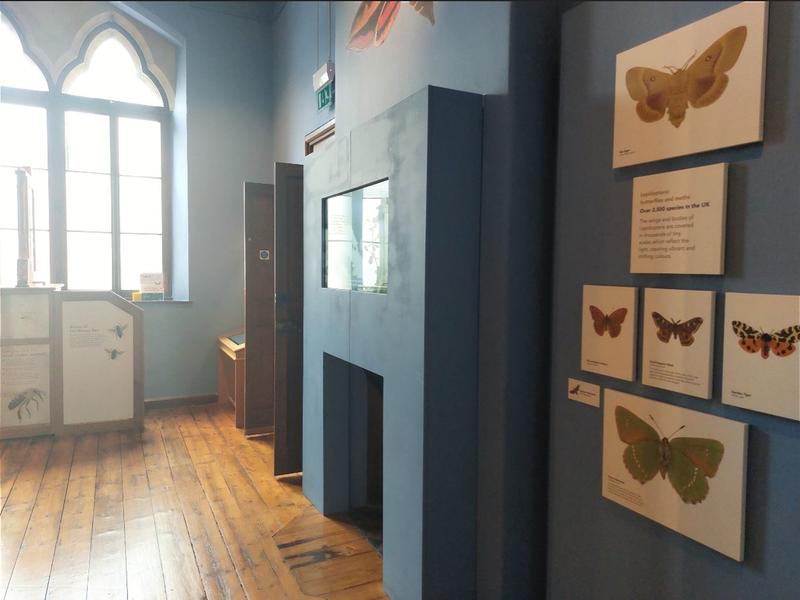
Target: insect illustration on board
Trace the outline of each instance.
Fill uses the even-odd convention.
[[[129,324],[122,325],[117,323],[114,327],[108,329],[108,331],[112,333],[119,339],[123,338],[125,331]]]
[[[619,438],[626,446],[622,457],[624,465],[633,478],[643,485],[660,473],[662,479],[668,478],[670,483],[683,502],[687,504],[697,504],[703,502],[709,494],[708,480],[716,475],[724,454],[724,445],[718,440],[706,438],[685,437],[673,438],[685,426],[681,426],[669,436],[665,436],[625,407],[618,405],[615,410],[615,417]],[[651,415],[650,417],[654,424],[658,427]]]
[[[779,357],[786,357],[794,353],[800,340],[800,325],[789,326],[779,331],[766,332],[739,321],[732,321],[731,325],[735,334],[740,338],[738,344],[745,351],[749,353],[760,353],[763,359],[769,358],[770,352]]]
[[[347,46],[349,50],[360,51],[365,50],[373,46],[380,46],[386,41],[393,26],[401,6],[401,1],[363,1],[359,6],[354,17]],[[431,25],[435,25],[434,10],[434,3],[430,1],[413,0],[406,3],[419,14],[427,19]]]
[[[589,307],[594,329],[598,336],[602,336],[606,331],[612,339],[619,336],[622,330],[622,325],[628,312],[626,308],[621,308],[614,311],[609,314],[605,314],[601,309],[593,305]]]
[[[30,409],[32,402],[35,409],[38,410],[40,401],[45,401],[46,395],[42,390],[35,388],[29,388],[12,397],[8,404],[8,410],[14,411],[16,408],[18,420],[22,421],[23,408],[28,415],[28,419],[32,417],[32,413]]]
[[[105,351],[108,355],[109,360],[116,360],[120,355],[124,354],[124,351],[119,350],[115,348],[113,349],[105,349]]]
[[[692,62],[696,54],[689,58],[681,68],[665,66],[666,72],[646,67],[634,67],[627,71],[625,81],[629,95],[636,103],[636,113],[643,122],[649,123],[661,120],[666,113],[671,124],[676,128],[680,127],[686,116],[686,111],[690,104],[694,108],[702,108],[711,105],[721,97],[729,82],[729,78],[726,72],[732,69],[738,60],[747,37],[747,26],[740,26],[729,30]]]
[[[670,319],[669,320],[657,312],[652,312],[652,317],[657,329],[656,334],[659,340],[665,343],[669,343],[670,339],[679,339],[681,346],[690,346],[694,343],[695,339],[694,335],[703,323],[702,317],[696,317],[684,322],[680,320]]]

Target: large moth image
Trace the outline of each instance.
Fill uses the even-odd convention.
[[[636,113],[641,120],[647,123],[659,121],[667,114],[670,123],[677,128],[683,123],[688,107],[699,108],[707,107],[717,101],[723,94],[729,82],[728,72],[734,67],[743,49],[747,36],[747,26],[739,26],[727,32],[715,42],[698,57],[691,56],[682,67],[665,66],[666,72],[647,67],[634,67],[627,71],[625,81],[629,95],[636,103]]]
[[[353,21],[347,46],[349,50],[360,51],[365,50],[373,46],[380,46],[385,42],[391,31],[401,6],[401,2],[397,0],[391,1],[363,1],[359,6]],[[419,14],[427,19],[431,25],[435,24],[433,1],[412,0],[406,3]]]

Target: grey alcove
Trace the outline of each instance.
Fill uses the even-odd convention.
[[[481,181],[482,96],[432,87],[427,87],[308,157],[304,169],[304,265],[303,487],[308,498],[327,515],[350,510],[350,387],[348,370],[329,366],[339,362],[324,359],[328,355],[383,377],[383,544],[385,590],[395,600],[418,598],[467,598],[475,596],[476,531],[478,302]],[[323,199],[386,179],[389,183],[388,291],[381,294],[322,288]]]

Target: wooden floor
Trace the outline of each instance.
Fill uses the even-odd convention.
[[[272,449],[269,440],[246,440],[234,427],[230,407],[215,405],[148,411],[144,432],[91,434],[56,439],[45,437],[0,442],[0,597],[7,599],[131,598],[144,599],[247,598],[251,599],[316,598],[367,600],[385,598],[381,582],[382,563],[378,554],[348,522],[322,517],[302,495],[300,478],[273,478]]]

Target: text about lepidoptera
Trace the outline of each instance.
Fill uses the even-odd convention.
[[[724,255],[723,244],[726,166],[721,164],[675,172],[658,174],[634,179],[632,211],[631,244],[631,272],[707,274],[718,274],[722,272]]]
[[[668,173],[650,176],[634,180],[633,207],[631,218],[631,273],[671,273],[716,274],[722,273],[724,261],[724,183],[719,174],[724,174],[723,167],[710,177],[703,178],[701,173],[675,177]]]
[[[690,194],[678,195],[671,194],[669,190],[660,190],[653,192],[644,192],[639,203],[639,213],[635,217],[639,222],[637,243],[639,260],[673,259],[676,254],[687,254],[695,252],[697,246],[692,231],[695,227],[696,211],[711,208],[711,201],[694,202]]]

